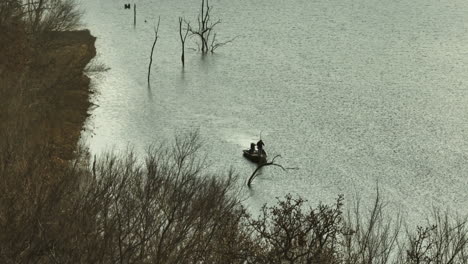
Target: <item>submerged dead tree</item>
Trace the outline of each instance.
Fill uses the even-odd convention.
[[[182,25],[183,21],[184,21],[182,17],[179,17],[179,32],[182,48],[181,61],[184,68],[185,64],[185,41],[189,31],[190,24],[187,21],[186,23],[187,25],[185,29],[185,33],[183,35],[182,31],[183,31]]]
[[[191,36],[198,36],[200,40],[199,48],[202,52],[202,54],[206,54],[209,52],[213,53],[215,49],[228,43],[232,42],[235,38],[225,42],[217,42],[216,38],[216,34],[213,30],[215,26],[221,22],[221,20],[212,21],[210,12],[212,8],[209,4],[209,0],[202,0],[202,3],[200,13],[197,18],[198,24],[198,28],[196,29],[192,28],[188,22],[187,27],[191,34]]]
[[[151,69],[153,57],[154,50],[158,37],[158,33],[160,21],[160,17],[159,16],[157,27],[154,28],[155,37],[154,40],[151,51],[150,56],[150,60],[148,70],[148,74],[147,78],[148,84],[148,88],[152,88],[150,86],[150,79]]]
[[[209,49],[208,48],[209,38],[213,29],[216,25],[220,23],[220,19],[214,22],[211,22],[209,0],[202,0],[202,4],[200,12],[197,19],[198,23],[198,29],[194,29],[189,26],[190,33],[197,36],[200,38],[201,46],[202,55],[207,53]]]

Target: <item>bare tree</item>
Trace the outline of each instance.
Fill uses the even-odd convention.
[[[77,8],[76,3],[72,0],[27,0],[24,6],[25,18],[27,22],[29,30],[31,33],[72,30],[80,26],[81,11]]]
[[[384,204],[380,195],[379,189],[376,190],[376,197],[369,212],[364,212],[361,210],[360,201],[356,200],[352,210],[348,210],[347,216],[344,222],[344,228],[342,234],[342,246],[340,249],[346,262],[350,264],[367,263],[379,263],[384,264],[391,263],[395,263],[395,256],[402,254],[397,247],[401,228],[402,220],[400,216],[396,215],[395,219],[384,216]]]
[[[219,19],[213,22],[211,19],[211,13],[212,8],[209,4],[209,0],[202,0],[202,4],[201,6],[200,13],[197,18],[198,24],[198,28],[195,29],[191,27],[189,23],[187,23],[187,27],[190,32],[192,36],[198,36],[200,43],[199,48],[202,52],[202,54],[206,54],[209,52],[213,53],[217,48],[222,46],[233,41],[236,37],[232,39],[225,42],[218,42],[216,38],[216,34],[214,31],[215,26],[222,22]]]
[[[182,27],[183,21],[184,21],[182,17],[179,17],[179,32],[181,43],[182,48],[181,61],[184,68],[185,64],[185,41],[187,36],[189,32],[190,25],[187,21],[186,24],[185,32],[184,34],[182,33],[183,29]]]
[[[154,28],[154,34],[155,32],[154,40],[151,51],[150,56],[150,60],[148,68],[148,77],[147,75],[148,88],[151,88],[150,83],[150,77],[152,64],[153,58],[154,49],[158,38],[158,33],[160,21],[160,17],[159,16],[157,27]]]
[[[190,31],[193,35],[197,35],[200,39],[201,45],[201,50],[204,55],[208,52],[208,43],[211,32],[216,25],[220,23],[220,20],[215,21],[214,23],[210,21],[211,17],[210,15],[210,11],[209,0],[202,0],[202,3],[200,13],[197,18],[198,24],[198,28],[196,29],[189,27]]]

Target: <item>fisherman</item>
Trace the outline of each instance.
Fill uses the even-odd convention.
[[[250,145],[249,153],[252,154],[255,152],[255,143],[252,142]]]
[[[266,153],[263,149],[264,144],[265,145],[261,139],[257,142],[257,147],[259,155],[266,155]]]

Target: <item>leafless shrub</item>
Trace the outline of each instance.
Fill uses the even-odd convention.
[[[444,263],[468,263],[467,245],[468,239],[467,218],[451,218],[447,212],[443,213],[435,209],[431,218],[426,227],[418,226],[415,231],[407,231],[406,256],[405,263],[413,264]]]
[[[123,160],[108,156],[96,166],[96,174],[93,181],[87,184],[82,211],[92,213],[86,219],[93,219],[94,230],[102,230],[96,239],[100,249],[95,252],[101,254],[92,258],[103,260],[122,260],[126,262],[190,263],[203,262],[212,259],[228,260],[236,252],[229,250],[223,251],[218,245],[233,245],[245,238],[236,234],[226,237],[224,233],[239,229],[239,223],[243,210],[238,201],[228,195],[234,180],[232,173],[223,179],[203,175],[201,163],[194,158],[198,148],[196,133],[184,138],[177,138],[173,147],[152,147],[148,152],[143,167],[139,166],[133,155],[128,155]]]
[[[231,174],[224,178],[203,175],[201,163],[195,159],[197,149],[196,134],[185,139],[178,138],[172,147],[154,147],[149,150],[144,164],[140,164],[131,153],[119,158],[109,155],[96,163],[94,170],[83,170],[74,165],[52,178],[48,170],[43,171],[44,160],[37,160],[37,155],[19,168],[1,168],[2,190],[7,195],[0,197],[0,224],[3,231],[0,237],[0,258],[14,262],[103,263],[115,262],[134,263],[234,263],[242,257],[244,245],[248,245],[248,236],[241,231],[240,223],[245,212],[238,200],[229,195],[235,177]],[[8,157],[7,151],[0,161]]]
[[[338,245],[339,238],[342,228],[342,206],[343,196],[339,197],[335,205],[331,206],[321,204],[315,209],[310,208],[304,212],[302,207],[305,201],[300,198],[294,199],[291,195],[287,195],[284,200],[279,200],[277,206],[269,207],[263,206],[261,214],[257,220],[250,221],[250,226],[254,232],[254,239],[261,245],[262,251],[252,253],[253,263],[339,263]]]
[[[397,245],[401,227],[402,219],[397,215],[395,220],[390,218],[384,214],[384,204],[381,198],[378,189],[377,194],[372,208],[368,213],[361,211],[359,199],[354,206],[354,211],[349,210],[347,216],[345,223],[345,228],[343,231],[343,237],[342,250],[345,263],[391,263],[392,259],[398,252]]]
[[[23,7],[24,11],[24,18],[27,22],[28,27],[30,32],[33,33],[55,31],[64,31],[76,29],[81,25],[80,21],[82,14],[78,8],[74,0],[27,0]]]

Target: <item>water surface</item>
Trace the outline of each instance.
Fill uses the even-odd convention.
[[[213,171],[226,171],[232,166],[245,180],[255,167],[241,157],[241,150],[258,139],[260,130],[269,155],[282,154],[279,164],[300,169],[286,172],[270,166],[255,180],[252,190],[243,190],[247,205],[254,209],[287,193],[297,194],[307,198],[313,206],[319,201],[330,202],[339,194],[344,194],[348,200],[357,193],[365,201],[374,196],[377,183],[389,203],[389,211],[400,210],[410,218],[426,214],[433,206],[453,209],[462,214],[468,213],[468,88],[468,37],[467,26],[468,2],[459,0],[446,1],[432,0],[399,1],[353,0],[212,0],[213,10],[212,17],[223,20],[216,28],[220,41],[238,36],[235,41],[217,50],[215,54],[203,57],[197,51],[186,49],[186,69],[181,68],[178,17],[182,16],[195,24],[200,1],[137,0],[138,25],[133,29],[133,10],[124,10],[122,1],[104,0],[87,0],[83,3],[86,25],[97,38],[98,59],[111,67],[110,71],[93,80],[98,92],[94,99],[98,107],[93,110],[86,136],[93,153],[100,153],[111,148],[123,149],[130,144],[140,153],[152,142],[171,139],[176,132],[198,129],[206,142],[205,149]],[[155,49],[150,90],[145,81],[157,16],[161,16],[159,38]],[[186,43],[191,48],[197,48],[193,37]]]

